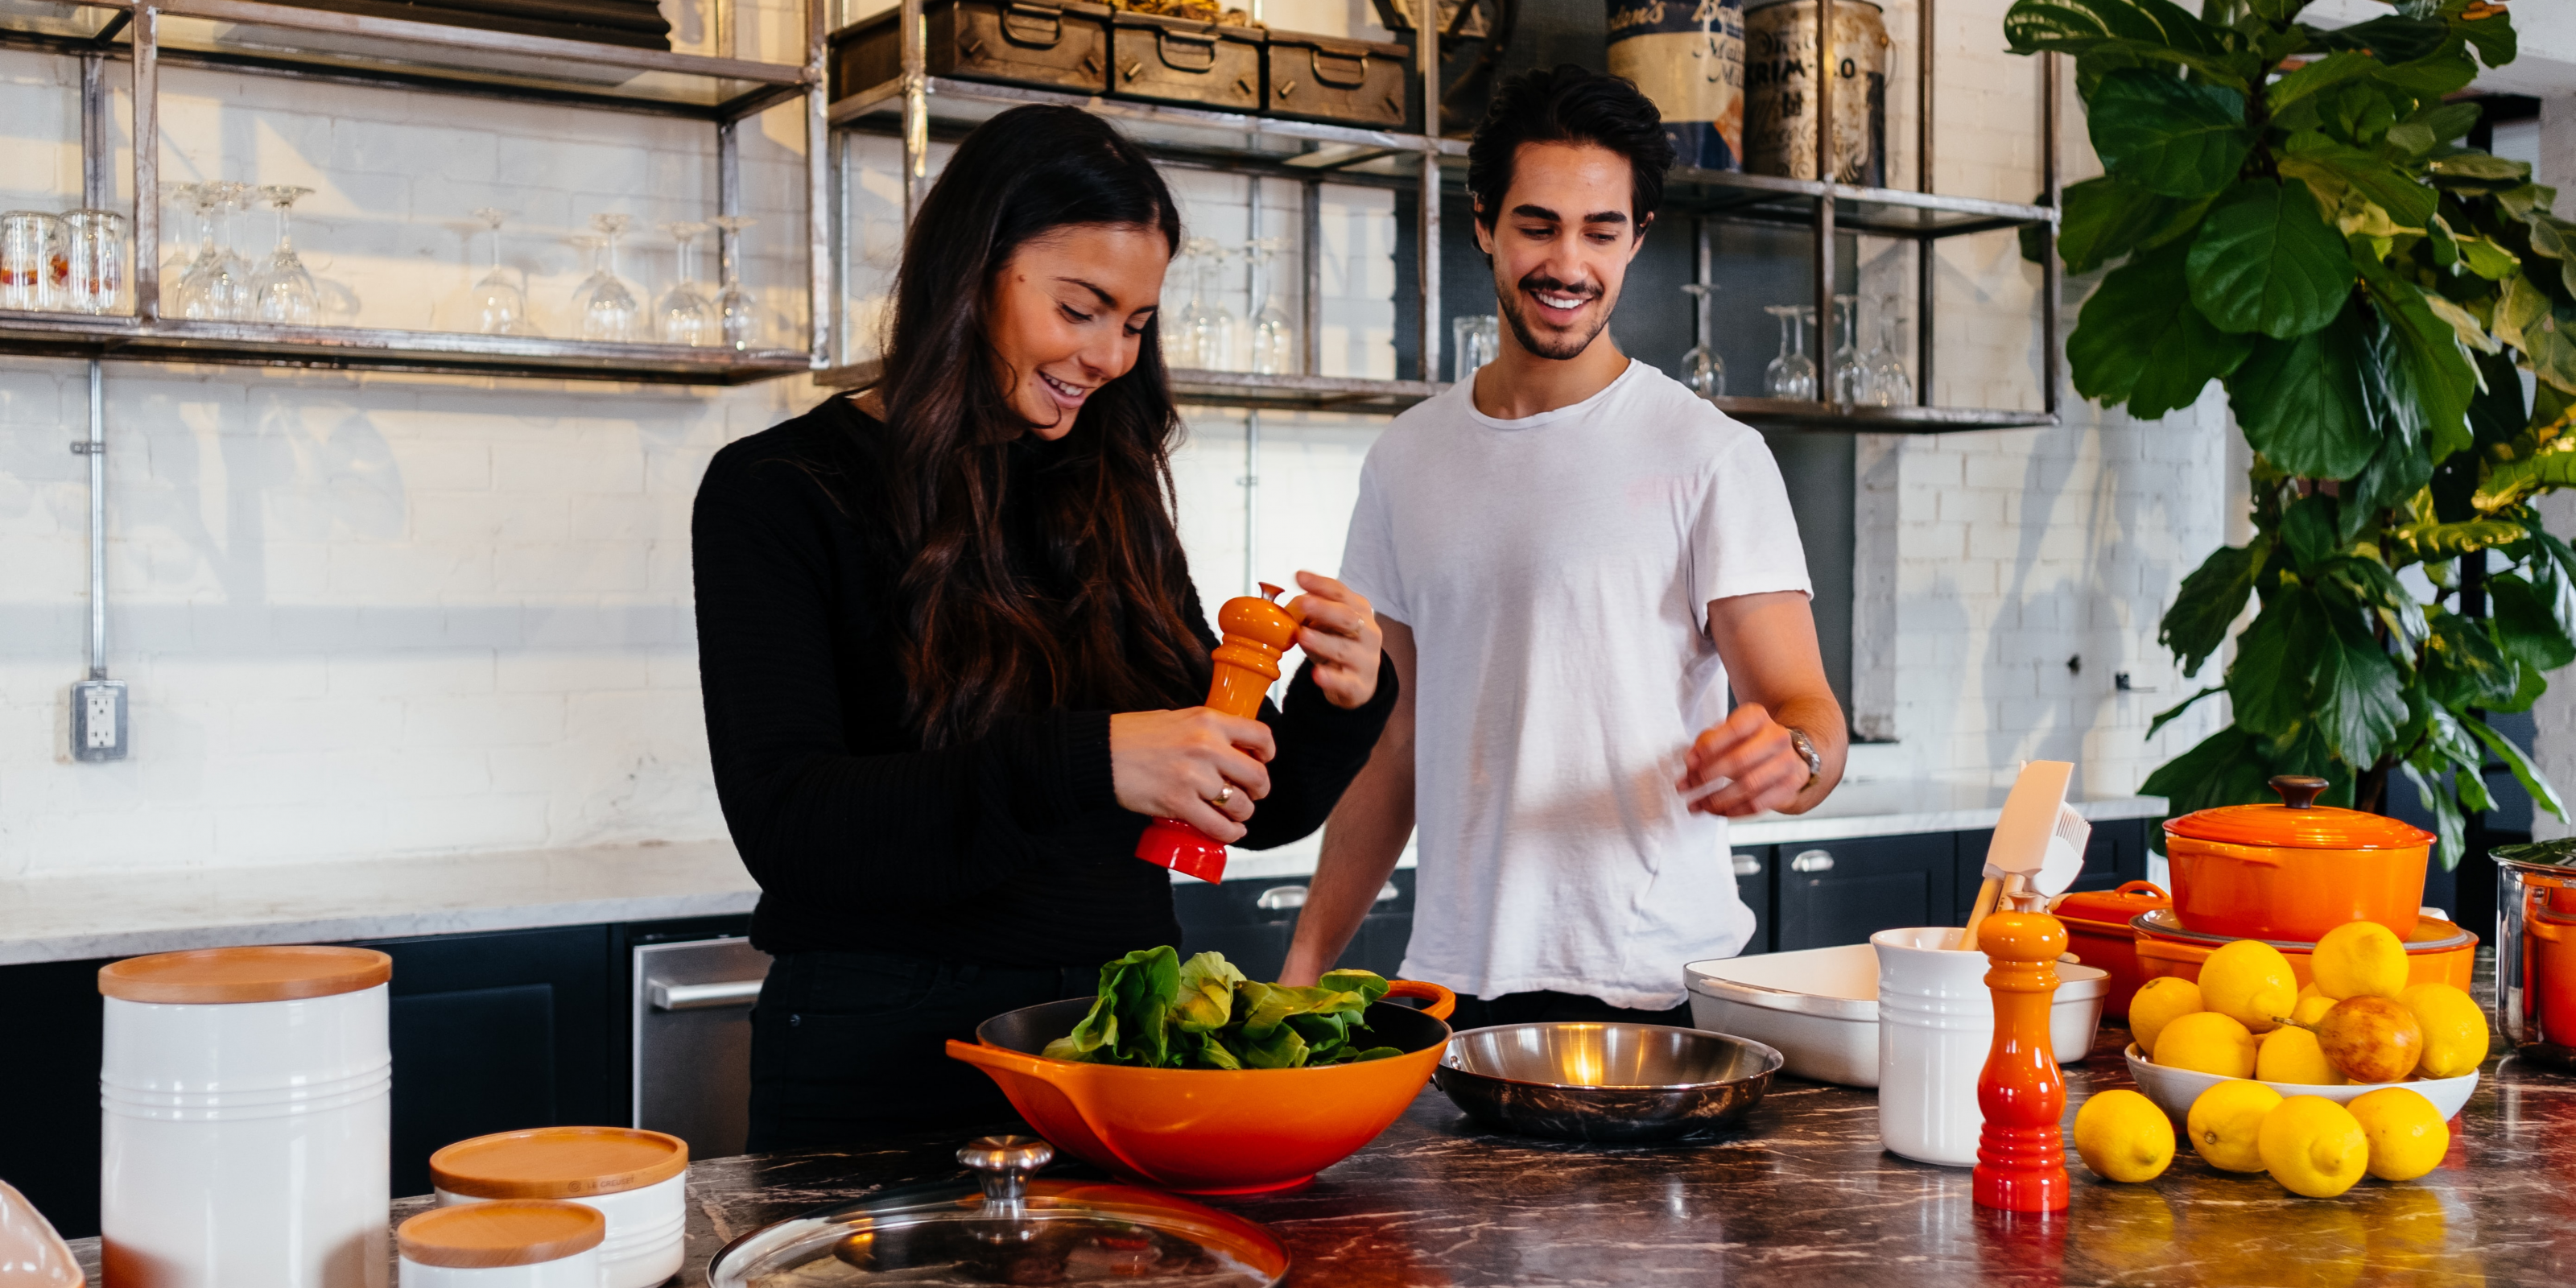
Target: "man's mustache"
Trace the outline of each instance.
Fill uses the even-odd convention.
[[[1518,285],[1527,292],[1564,296],[1576,296],[1587,300],[1600,297],[1604,292],[1599,284],[1570,284],[1546,275],[1534,273],[1524,277]]]

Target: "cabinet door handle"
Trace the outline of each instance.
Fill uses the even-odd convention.
[[[1257,896],[1255,902],[1257,908],[1266,911],[1283,911],[1301,909],[1307,901],[1308,887],[1301,885],[1282,885],[1266,889]]]
[[[1401,890],[1391,881],[1384,884],[1381,890],[1375,897],[1374,903],[1382,903],[1397,900],[1401,897]]]
[[[1819,849],[1801,851],[1793,857],[1789,865],[1792,871],[1802,873],[1812,873],[1830,871],[1835,865],[1834,857],[1827,851]]]
[[[651,983],[648,993],[651,1006],[658,1011],[675,1011],[749,1005],[757,1000],[763,984],[758,978],[710,983],[692,984]]]
[[[1756,876],[1762,874],[1763,868],[1760,860],[1748,854],[1736,853],[1731,856],[1733,873],[1738,876]]]

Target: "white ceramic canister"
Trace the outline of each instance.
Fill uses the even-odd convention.
[[[546,1200],[503,1200],[466,1206],[434,1208],[405,1220],[397,1232],[400,1267],[399,1288],[599,1288],[604,1282],[603,1244],[609,1223],[597,1210],[575,1203]]]
[[[1992,993],[1983,980],[1990,964],[1985,953],[1956,950],[1960,927],[1887,929],[1870,937],[1879,961],[1878,1088],[1881,1140],[1886,1150],[1915,1161],[1951,1166],[1974,1166],[1983,1120],[1975,1089],[1993,1043]]]
[[[274,945],[175,952],[117,961],[99,971],[103,1000],[101,1217],[104,1288],[384,1288],[388,1262],[390,1060],[387,1039],[388,955],[368,949]]]
[[[679,1273],[684,1255],[687,1146],[680,1138],[659,1132],[613,1127],[547,1127],[500,1133],[450,1144],[433,1154],[429,1168],[441,1206],[524,1199],[569,1201],[595,1208],[606,1219],[602,1288],[654,1288]]]

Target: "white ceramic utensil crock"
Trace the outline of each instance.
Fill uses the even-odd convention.
[[[676,1136],[638,1129],[607,1127],[548,1127],[499,1133],[450,1144],[432,1155],[430,1168],[438,1203],[447,1206],[502,1200],[562,1200],[599,1210],[607,1223],[600,1254],[604,1277],[600,1288],[655,1288],[679,1272],[684,1254],[686,1143]]]
[[[458,1207],[435,1208],[406,1219],[396,1233],[400,1260],[399,1288],[599,1288],[604,1282],[603,1246],[608,1222],[597,1210],[580,1204],[547,1200],[503,1200]]]
[[[390,1062],[386,1026],[390,957],[364,948],[279,946],[185,951],[128,959],[100,969],[103,999],[101,1215],[105,1288],[385,1288],[388,1267]]]
[[[1982,1120],[1975,1089],[1993,1041],[1992,994],[1983,981],[1990,963],[1984,953],[1956,950],[1960,927],[1887,929],[1870,937],[1879,959],[1879,1117],[1883,1147],[1904,1158],[1947,1166],[1974,1166]]]

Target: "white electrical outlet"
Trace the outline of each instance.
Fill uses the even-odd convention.
[[[72,685],[72,749],[75,760],[102,761],[122,759],[128,754],[127,685],[120,680],[88,680]]]

